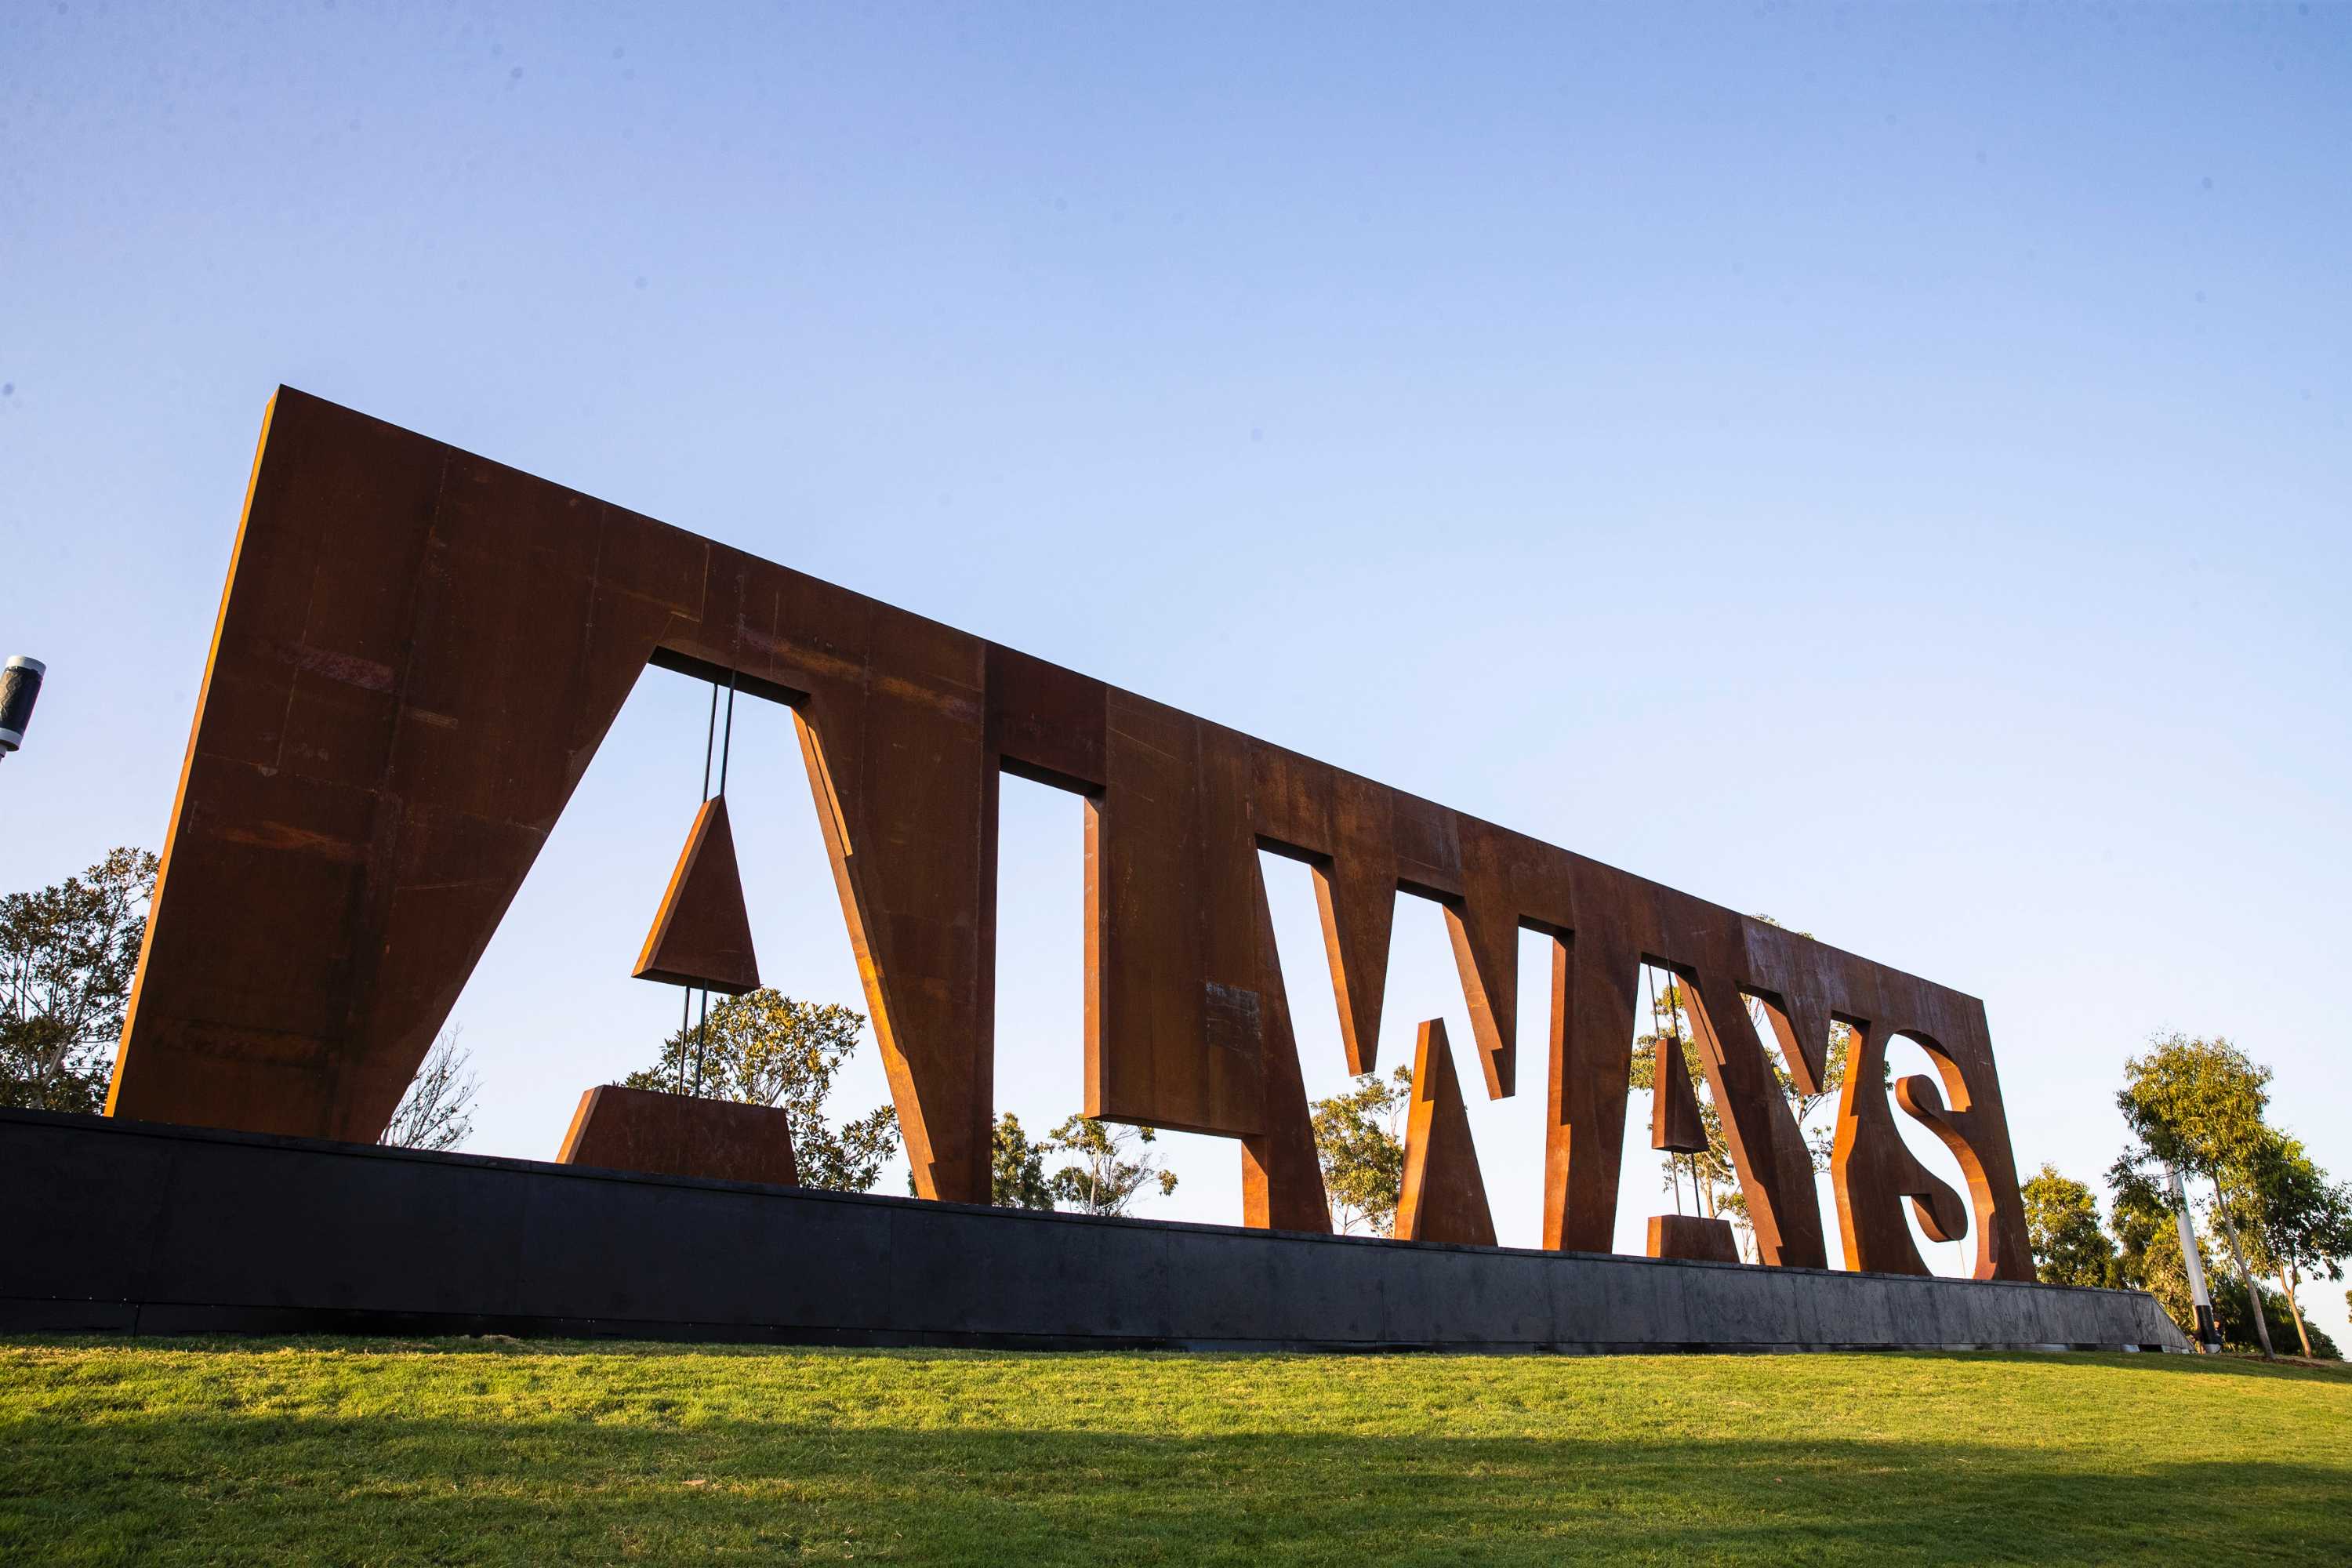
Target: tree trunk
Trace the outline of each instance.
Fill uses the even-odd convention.
[[[2287,1268],[2282,1265],[2279,1269],[2278,1276],[2301,1342],[2303,1356],[2306,1359],[2315,1359],[2306,1327],[2301,1316],[2293,1284],[2289,1280]]]
[[[2212,1226],[2223,1236],[2248,1293],[2250,1310],[2265,1361],[2275,1361],[2257,1282],[2247,1265],[2233,1228],[2227,1223],[2223,1213],[2224,1200],[2216,1176],[2212,1181],[2217,1201]]]

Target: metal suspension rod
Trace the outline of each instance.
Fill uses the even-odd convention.
[[[719,795],[726,793],[729,760],[731,751],[731,726],[737,683],[737,674],[730,670],[727,702],[725,726],[722,735],[719,755]],[[714,684],[714,703],[717,697]]]
[[[687,1070],[689,1026],[695,992],[690,988],[682,991],[677,1076],[677,1091],[682,1095],[688,1091]],[[706,749],[700,797],[707,802],[710,796],[709,786],[714,742],[717,734],[718,687],[715,681],[711,683],[711,707],[706,723]],[[699,1095],[703,1068],[703,1037],[707,1029],[709,997],[707,989],[703,992],[704,1025],[694,1032],[692,1050],[694,1070],[693,1091]],[[729,721],[731,731],[732,679],[730,676]],[[724,761],[721,757],[722,793]]]
[[[706,754],[700,798],[707,801],[711,794],[709,789],[713,741],[716,731],[718,688],[714,681],[711,687],[711,707],[706,731]]]

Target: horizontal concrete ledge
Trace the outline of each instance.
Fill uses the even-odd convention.
[[[0,1331],[137,1334],[324,1333],[421,1336],[490,1333],[844,1345],[1113,1349],[1602,1352],[2189,1348],[2160,1307],[2143,1293],[1413,1243],[1019,1211],[593,1170],[493,1157],[434,1153],[27,1111],[0,1113]]]

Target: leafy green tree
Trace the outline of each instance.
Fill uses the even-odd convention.
[[[89,1112],[103,1109],[114,1047],[121,1034],[129,993],[137,966],[159,862],[153,854],[133,847],[117,847],[81,875],[42,889],[0,897],[0,1104],[19,1108]]]
[[[803,1186],[848,1191],[867,1191],[900,1144],[896,1109],[887,1104],[836,1129],[828,1121],[824,1108],[838,1070],[856,1051],[865,1016],[842,1005],[799,1002],[768,987],[715,1002],[707,1018],[667,1037],[657,1065],[625,1077],[623,1086],[782,1108],[788,1115],[796,1168]]]
[[[1343,1233],[1361,1227],[1371,1235],[1391,1236],[1401,1197],[1404,1161],[1403,1123],[1411,1104],[1412,1076],[1410,1065],[1399,1065],[1385,1081],[1376,1073],[1356,1078],[1349,1092],[1313,1102],[1310,1112],[1313,1135],[1335,1226]]]
[[[2126,1062],[2126,1084],[2116,1102],[2136,1142],[2118,1163],[2120,1169],[2145,1171],[2153,1166],[2169,1166],[2206,1179],[2214,1193],[2206,1223],[2222,1240],[2248,1296],[2259,1299],[2247,1246],[2258,1234],[2260,1161],[2274,1134],[2264,1122],[2270,1073],[2224,1038],[2192,1039],[2178,1033],[2155,1038],[2148,1052]],[[2266,1359],[2274,1354],[2263,1314],[2249,1314]]]
[[[998,1116],[992,1134],[992,1204],[999,1206],[1050,1211],[1055,1206],[1053,1187],[1045,1172],[1045,1160],[1059,1147],[1049,1139],[1031,1142],[1015,1115],[1008,1111]]]
[[[2330,1182],[2296,1138],[2275,1133],[2265,1141],[2253,1161],[2249,1197],[2241,1215],[2252,1250],[2277,1280],[2306,1358],[2314,1354],[2315,1332],[2301,1315],[2297,1289],[2307,1274],[2340,1282],[2345,1277],[2343,1260],[2352,1254],[2352,1187]]]
[[[2263,1309],[2263,1320],[2268,1334],[2274,1340],[2300,1330],[2305,1355],[2314,1359],[2339,1359],[2339,1351],[2334,1341],[2318,1325],[2298,1325],[2283,1293],[2258,1283]],[[2223,1274],[2215,1275],[2212,1290],[2215,1316],[2225,1344],[2242,1350],[2254,1348],[2258,1340],[2243,1285]]]
[[[2109,1225],[2117,1243],[2114,1285],[2148,1291],[2188,1334],[2196,1333],[2195,1315],[2179,1244],[2178,1221],[2167,1185],[2120,1160],[2108,1174],[2116,1193]],[[2259,1328],[2243,1285],[2218,1265],[2202,1234],[2199,1239],[2200,1262],[2209,1284],[2217,1328],[2224,1346],[2241,1350],[2259,1349],[2263,1334],[2284,1334],[2294,1321],[2285,1298],[2276,1291],[2262,1290],[2263,1318]],[[2335,1355],[2336,1348],[2324,1331],[2309,1329],[2310,1354]]]
[[[2103,1287],[2114,1284],[2116,1267],[2116,1247],[2101,1226],[2095,1197],[2087,1184],[2067,1178],[2047,1163],[2021,1188],[2030,1244],[2036,1260],[2038,1279],[2048,1284]]]
[[[462,1026],[453,1024],[444,1030],[426,1057],[378,1142],[387,1146],[444,1151],[458,1147],[472,1131],[472,1102],[478,1089],[478,1081],[468,1067],[471,1053],[458,1044]]]
[[[1139,1192],[1154,1184],[1163,1197],[1178,1187],[1178,1174],[1165,1167],[1151,1146],[1156,1142],[1157,1131],[1151,1127],[1116,1125],[1081,1115],[1067,1118],[1051,1135],[1057,1150],[1076,1155],[1076,1161],[1055,1171],[1050,1183],[1055,1199],[1076,1212],[1101,1216],[1128,1214]]]

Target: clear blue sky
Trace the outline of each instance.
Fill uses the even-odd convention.
[[[2122,1060],[2156,1029],[2228,1033],[2276,1069],[2281,1118],[2352,1176],[2345,1036],[2347,510],[2352,481],[2352,8],[1187,7],[542,7],[457,4],[157,6],[39,2],[0,8],[0,641],[53,665],[29,752],[0,766],[0,887],[53,880],[119,842],[160,843],[264,399],[287,382],[1982,995],[1990,1010],[2020,1161],[2094,1177],[2123,1139],[2111,1102]],[[457,1011],[485,1081],[477,1150],[550,1156],[579,1090],[647,1058],[676,996],[625,976],[698,794],[701,693],[649,673]],[[1068,798],[1008,785],[1003,1102],[1036,1124],[1077,1105],[1078,810]],[[732,780],[765,973],[794,994],[854,1000],[856,986],[784,714],[751,705]],[[1540,1085],[1475,1117],[1506,1240],[1535,1236]],[[1400,920],[1387,1057],[1434,1011],[1465,1027],[1439,921],[1418,906]],[[1335,1027],[1303,882],[1276,884],[1311,1085],[1339,1083]],[[1184,1187],[1150,1213],[1234,1219],[1235,1153],[1173,1139]],[[1665,1195],[1629,1180],[1623,1235]],[[2342,1331],[2341,1288],[2317,1288],[2319,1320]],[[845,1093],[882,1097],[870,1052]]]

